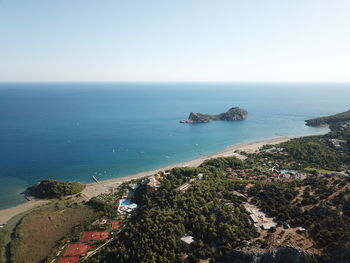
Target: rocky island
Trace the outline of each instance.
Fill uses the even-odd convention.
[[[187,120],[181,120],[180,123],[205,123],[218,120],[233,121],[238,120],[242,120],[247,118],[248,114],[247,110],[242,109],[238,107],[231,107],[227,112],[215,115],[204,114],[200,113],[191,112]]]

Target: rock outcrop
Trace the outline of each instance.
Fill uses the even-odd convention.
[[[276,250],[269,252],[263,253],[255,252],[244,250],[234,250],[229,256],[225,258],[225,262],[236,263],[306,263],[310,262],[310,260],[314,255],[300,249],[289,246],[282,246]]]
[[[191,112],[188,118],[188,120],[183,120],[179,122],[181,123],[205,123],[218,120],[233,121],[246,119],[248,115],[247,111],[238,107],[231,107],[227,112],[216,115],[212,115],[199,113]]]

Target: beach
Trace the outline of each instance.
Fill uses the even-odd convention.
[[[264,145],[268,144],[272,145],[281,143],[297,137],[279,137],[277,138],[269,139],[258,141],[243,143],[228,147],[223,151],[208,155],[203,155],[202,157],[186,162],[173,164],[165,167],[160,168],[155,170],[138,173],[132,175],[105,180],[93,183],[89,183],[84,186],[86,186],[81,195],[83,200],[88,200],[93,197],[103,193],[109,193],[115,190],[123,182],[148,176],[155,174],[158,170],[169,170],[176,167],[197,167],[204,161],[213,158],[234,156],[242,160],[247,158],[237,152],[254,153]],[[6,223],[13,217],[48,203],[48,200],[32,200],[14,207],[0,210],[0,224]]]
[[[276,138],[258,141],[243,143],[236,145],[228,147],[223,151],[201,157],[190,161],[179,163],[174,164],[154,170],[139,173],[128,176],[111,179],[107,180],[99,181],[99,183],[92,183],[86,184],[86,186],[82,193],[85,199],[89,199],[102,193],[107,193],[111,192],[115,188],[123,182],[144,177],[150,176],[157,173],[160,170],[169,170],[176,167],[197,167],[206,160],[214,158],[223,157],[229,157],[233,156],[239,159],[243,160],[247,157],[236,152],[240,152],[253,153],[260,149],[264,145],[273,145],[288,141],[289,140],[297,137],[280,137]]]

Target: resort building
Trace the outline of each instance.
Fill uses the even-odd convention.
[[[164,173],[160,171],[155,175],[153,175],[148,178],[149,182],[147,184],[147,192],[151,192],[155,191],[161,186],[161,182],[164,176]]]
[[[333,139],[329,139],[329,140],[331,143],[333,147],[333,148],[337,149],[341,149],[342,148],[342,144],[346,144],[348,142],[345,140]]]
[[[191,185],[192,184],[186,183],[176,188],[177,191],[183,191],[183,192],[187,190]]]
[[[262,226],[261,226],[263,230],[268,230],[276,226],[276,224],[274,223],[263,223]]]
[[[273,227],[276,227],[276,223],[274,222],[274,218],[268,216],[254,204],[250,203],[244,203],[244,206],[247,211],[250,215],[250,219],[256,228],[262,228],[263,230],[267,230]]]
[[[251,213],[250,218],[254,224],[257,223],[258,223],[258,221],[257,217],[253,214],[252,215]]]
[[[203,173],[199,173],[197,176],[198,180],[204,180],[204,174]]]

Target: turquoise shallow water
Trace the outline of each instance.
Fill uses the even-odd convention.
[[[175,84],[159,83],[155,84],[99,83],[33,83],[11,84],[1,83],[0,88],[0,209],[21,203],[25,200],[20,194],[27,186],[45,178],[74,181],[90,182],[92,174],[99,179],[109,179],[147,170],[159,168],[173,163],[189,160],[199,157],[199,153],[212,153],[223,150],[227,146],[245,142],[281,136],[305,135],[325,132],[327,128],[312,128],[304,125],[304,120],[313,117],[332,114],[349,109],[350,88],[349,84],[206,84]],[[205,124],[179,124],[179,120],[186,119],[191,111],[213,114],[226,111],[233,106],[239,106],[249,110],[249,117],[246,121],[228,122],[219,121]]]

